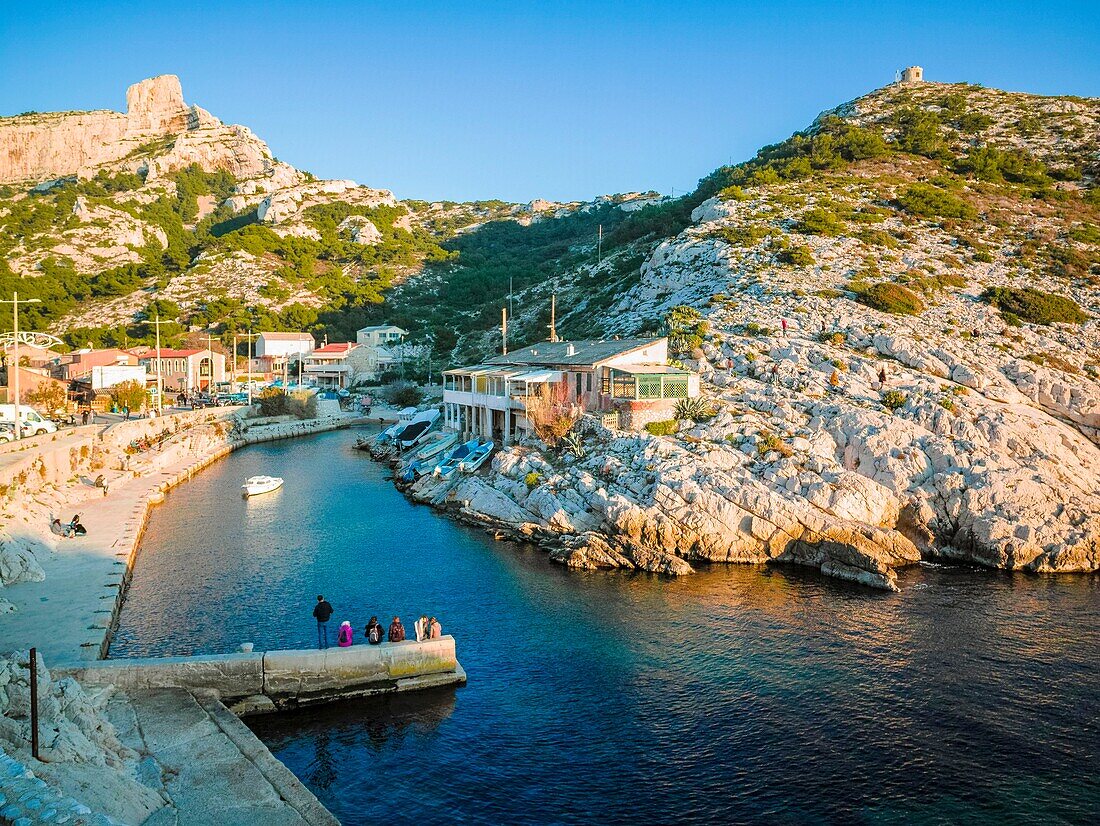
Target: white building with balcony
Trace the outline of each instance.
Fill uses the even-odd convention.
[[[356,344],[389,347],[400,345],[408,334],[408,331],[393,325],[379,325],[365,327],[358,330],[356,336]]]
[[[528,415],[528,407],[537,396],[539,407],[553,406],[612,417],[616,426],[626,429],[641,429],[646,423],[672,417],[677,400],[699,394],[699,377],[692,372],[667,365],[667,338],[564,342],[544,342],[496,357],[481,365],[444,371],[444,425],[468,436],[481,436],[507,444],[535,427]]]

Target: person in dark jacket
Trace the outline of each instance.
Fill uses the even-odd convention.
[[[332,615],[334,610],[330,603],[326,600],[323,595],[317,595],[317,604],[312,612],[317,621],[318,637],[318,645],[319,649],[324,649],[328,647],[327,634],[327,624]]]
[[[395,616],[389,628],[388,635],[389,642],[399,642],[405,640],[405,631],[399,617]]]
[[[365,630],[365,635],[369,644],[375,645],[381,643],[385,636],[385,630],[378,621],[376,616],[372,616]]]

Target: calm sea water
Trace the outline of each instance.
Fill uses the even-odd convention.
[[[794,569],[717,566],[678,581],[625,573],[577,573],[549,564],[538,550],[499,542],[406,500],[387,481],[388,471],[349,448],[356,434],[343,432],[245,449],[175,491],[151,519],[111,656],[227,652],[247,640],[260,649],[314,644],[313,601],[323,592],[360,635],[369,615],[401,615],[408,628],[421,612],[436,614],[456,641],[469,686],[397,698],[367,700],[248,720],[251,727],[345,824],[458,822],[485,824],[586,823],[1097,823],[1100,817],[1100,578],[1020,576],[967,568],[920,567],[902,576],[902,594],[881,594]],[[283,475],[288,484],[276,494],[243,502],[238,493],[242,479],[257,472]]]

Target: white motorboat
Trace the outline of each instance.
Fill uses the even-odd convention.
[[[494,448],[494,441],[486,441],[473,448],[467,456],[460,461],[459,466],[460,471],[468,473],[476,471],[488,458]]]
[[[242,486],[243,495],[247,497],[271,492],[280,488],[284,482],[283,478],[262,475],[247,478]]]

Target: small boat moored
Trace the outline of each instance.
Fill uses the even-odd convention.
[[[456,446],[434,469],[433,474],[436,478],[449,479],[458,468],[461,462],[470,455],[472,451],[478,445],[479,439],[474,439]]]
[[[271,492],[280,488],[284,483],[284,479],[280,477],[276,477],[261,475],[259,476],[248,477],[242,486],[243,495],[247,497]]]

